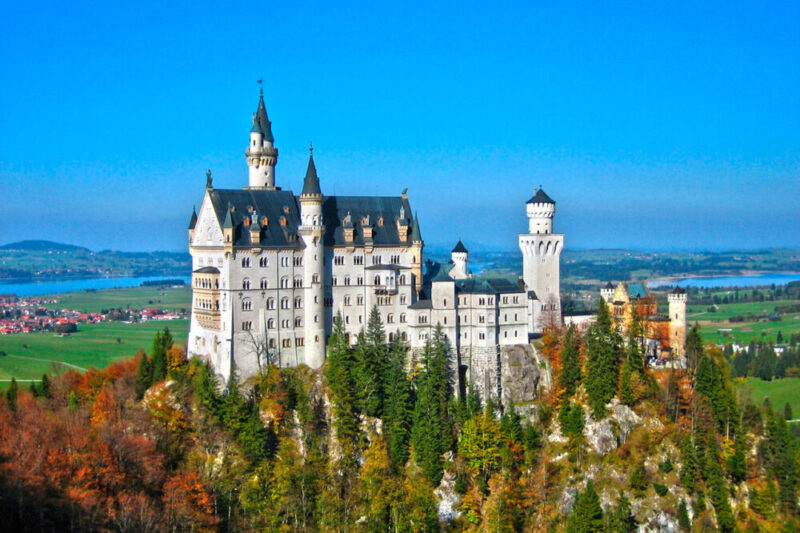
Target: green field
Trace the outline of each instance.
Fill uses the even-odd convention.
[[[785,404],[789,403],[791,407],[794,419],[800,418],[800,378],[786,378],[769,381],[763,381],[758,378],[750,377],[735,379],[735,385],[740,394],[749,395],[752,400],[759,404],[763,402],[765,397],[769,397],[771,403],[775,411],[782,414]]]
[[[687,311],[687,320],[690,325],[696,323],[700,325],[704,340],[715,343],[722,343],[733,342],[748,343],[752,340],[762,340],[776,342],[778,330],[786,338],[793,333],[800,333],[800,312],[780,315],[781,321],[763,321],[729,322],[730,318],[737,315],[767,315],[774,312],[776,306],[797,304],[798,300],[775,300],[777,301],[725,304],[719,305],[717,310],[713,312],[708,311],[709,306],[689,305]],[[730,332],[720,332],[719,329],[730,329]]]
[[[0,385],[5,385],[13,377],[19,380],[39,379],[43,373],[58,373],[71,369],[82,371],[91,367],[103,368],[113,362],[133,356],[139,347],[150,350],[155,332],[167,326],[178,344],[183,345],[188,334],[188,320],[177,320],[165,322],[152,322],[129,324],[118,322],[106,322],[98,324],[79,324],[79,331],[67,337],[58,337],[51,333],[46,332],[0,336],[0,351],[4,351],[9,355],[0,357]]]
[[[759,315],[768,314],[774,312],[776,306],[781,306],[798,304],[798,300],[774,300],[776,301],[755,302],[724,304],[719,305],[719,310],[712,312],[707,311],[712,306],[704,305],[687,305],[687,317],[690,321],[697,320],[728,320],[730,317],[738,315]]]
[[[146,308],[155,307],[165,310],[188,310],[191,302],[191,290],[189,286],[173,288],[149,287],[139,287],[90,291],[79,291],[56,295],[44,296],[58,299],[58,303],[46,305],[52,309],[74,309],[86,312],[99,312],[104,309],[119,308],[124,309],[131,308],[140,310]]]

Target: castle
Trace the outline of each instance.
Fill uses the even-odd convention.
[[[415,354],[425,346],[437,325],[442,328],[451,352],[454,369],[484,383],[483,389],[500,387],[496,371],[503,347],[528,344],[548,320],[560,320],[559,285],[559,261],[564,235],[552,233],[555,202],[540,188],[526,204],[529,231],[518,238],[523,257],[523,278],[518,281],[472,278],[468,266],[468,250],[459,239],[447,265],[423,261],[424,244],[417,215],[412,210],[406,190],[399,196],[325,196],[311,150],[300,196],[275,185],[278,153],[261,91],[245,154],[249,172],[248,185],[241,189],[215,189],[209,172],[201,209],[192,213],[189,228],[189,251],[192,257],[192,311],[188,344],[189,355],[204,358],[227,382],[234,366],[240,379],[254,374],[267,365],[321,367],[325,361],[327,341],[336,315],[340,313],[349,342],[355,342],[373,307],[377,308],[390,340],[399,336]]]
[[[686,310],[687,296],[685,290],[677,287],[668,293],[668,316],[658,315],[656,297],[649,293],[645,285],[641,283],[619,283],[616,287],[609,281],[601,290],[601,296],[608,307],[615,324],[622,331],[626,333],[634,321],[634,316],[640,321],[646,355],[656,360],[682,359],[685,355],[686,329]]]

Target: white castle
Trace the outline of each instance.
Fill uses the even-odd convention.
[[[188,345],[189,356],[205,358],[222,378],[229,381],[234,364],[240,380],[254,374],[267,365],[322,367],[326,357],[326,345],[336,314],[341,314],[345,331],[351,344],[366,325],[370,311],[376,306],[390,340],[399,337],[415,352],[423,348],[437,326],[441,326],[451,350],[454,367],[493,388],[498,377],[477,375],[474,371],[493,372],[503,347],[528,344],[533,336],[540,333],[545,320],[559,318],[559,261],[564,235],[552,233],[555,202],[539,188],[526,205],[529,222],[528,233],[518,236],[523,258],[523,278],[515,283],[502,279],[473,278],[468,269],[468,251],[459,239],[448,264],[427,262],[423,273],[423,242],[419,221],[404,190],[400,196],[325,196],[311,152],[300,196],[276,186],[275,170],[278,154],[261,92],[245,156],[249,169],[249,185],[241,189],[214,189],[209,172],[205,194],[199,212],[193,212],[189,228],[189,251],[192,257],[193,304]]]

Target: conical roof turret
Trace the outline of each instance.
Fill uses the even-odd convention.
[[[318,176],[313,158],[313,145],[310,149],[309,161],[301,195],[322,195]]]
[[[194,205],[193,207],[193,211],[191,216],[189,225],[188,229],[191,230],[195,229],[195,228],[197,221],[197,216],[196,211]]]
[[[421,232],[419,227],[418,218],[418,214],[415,212],[412,222],[411,237],[412,241],[422,241]]]
[[[252,132],[255,131],[256,125],[263,134],[266,141],[270,142],[274,142],[273,135],[271,129],[271,123],[269,120],[263,98],[263,88],[260,92],[259,102]]]

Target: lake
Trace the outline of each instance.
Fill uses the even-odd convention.
[[[179,279],[188,284],[192,281],[190,276],[150,276],[146,277],[91,278],[73,279],[57,279],[37,281],[23,281],[0,282],[0,294],[11,293],[21,296],[35,296],[47,294],[58,294],[89,289],[106,289],[132,287],[139,287],[143,282],[150,281],[175,280]]]
[[[654,288],[666,286],[695,287],[715,288],[724,287],[747,287],[771,285],[785,285],[791,282],[800,280],[800,273],[794,272],[779,272],[777,273],[765,273],[750,275],[709,277],[687,278],[676,280],[661,280],[648,283],[648,287]]]

